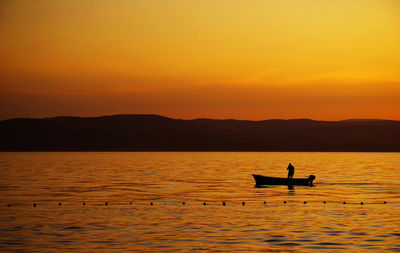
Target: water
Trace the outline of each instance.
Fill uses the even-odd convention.
[[[355,252],[400,251],[400,157],[397,153],[174,153],[0,153],[0,251],[80,251],[84,252],[119,251],[165,252],[172,251],[222,251],[299,252],[326,251]],[[286,186],[255,188],[251,173],[275,176],[285,176],[288,162],[293,162],[296,169],[295,178],[316,174],[315,187],[299,186],[290,189]]]

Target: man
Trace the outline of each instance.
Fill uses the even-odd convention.
[[[292,164],[290,162],[287,169],[288,171],[288,179],[292,179],[293,177],[294,172],[294,168]]]

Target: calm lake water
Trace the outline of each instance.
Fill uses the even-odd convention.
[[[217,153],[158,153],[117,152],[113,153],[0,153],[0,251],[47,251],[68,252],[133,251],[138,252],[199,251],[322,252],[344,251],[351,252],[381,252],[400,251],[400,155],[396,153],[265,153],[261,152]],[[299,186],[290,189],[286,186],[255,188],[252,173],[275,176],[287,176],[286,167],[290,161],[296,168],[295,177],[304,177],[310,174],[316,175],[315,187]]]

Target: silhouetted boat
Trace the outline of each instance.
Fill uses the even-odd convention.
[[[293,178],[293,179],[274,177],[270,177],[259,175],[253,174],[254,180],[255,178],[256,185],[307,185],[312,185],[313,181],[316,177],[313,175],[311,175],[307,178]]]

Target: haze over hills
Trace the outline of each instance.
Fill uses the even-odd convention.
[[[115,115],[98,117],[75,117],[67,116],[41,119],[19,118],[0,121],[0,151],[7,151],[353,151],[400,152],[400,121],[384,120],[359,120],[329,121],[316,121],[308,119],[281,120],[277,119],[260,121],[200,119],[187,120],[173,119],[156,115]]]

